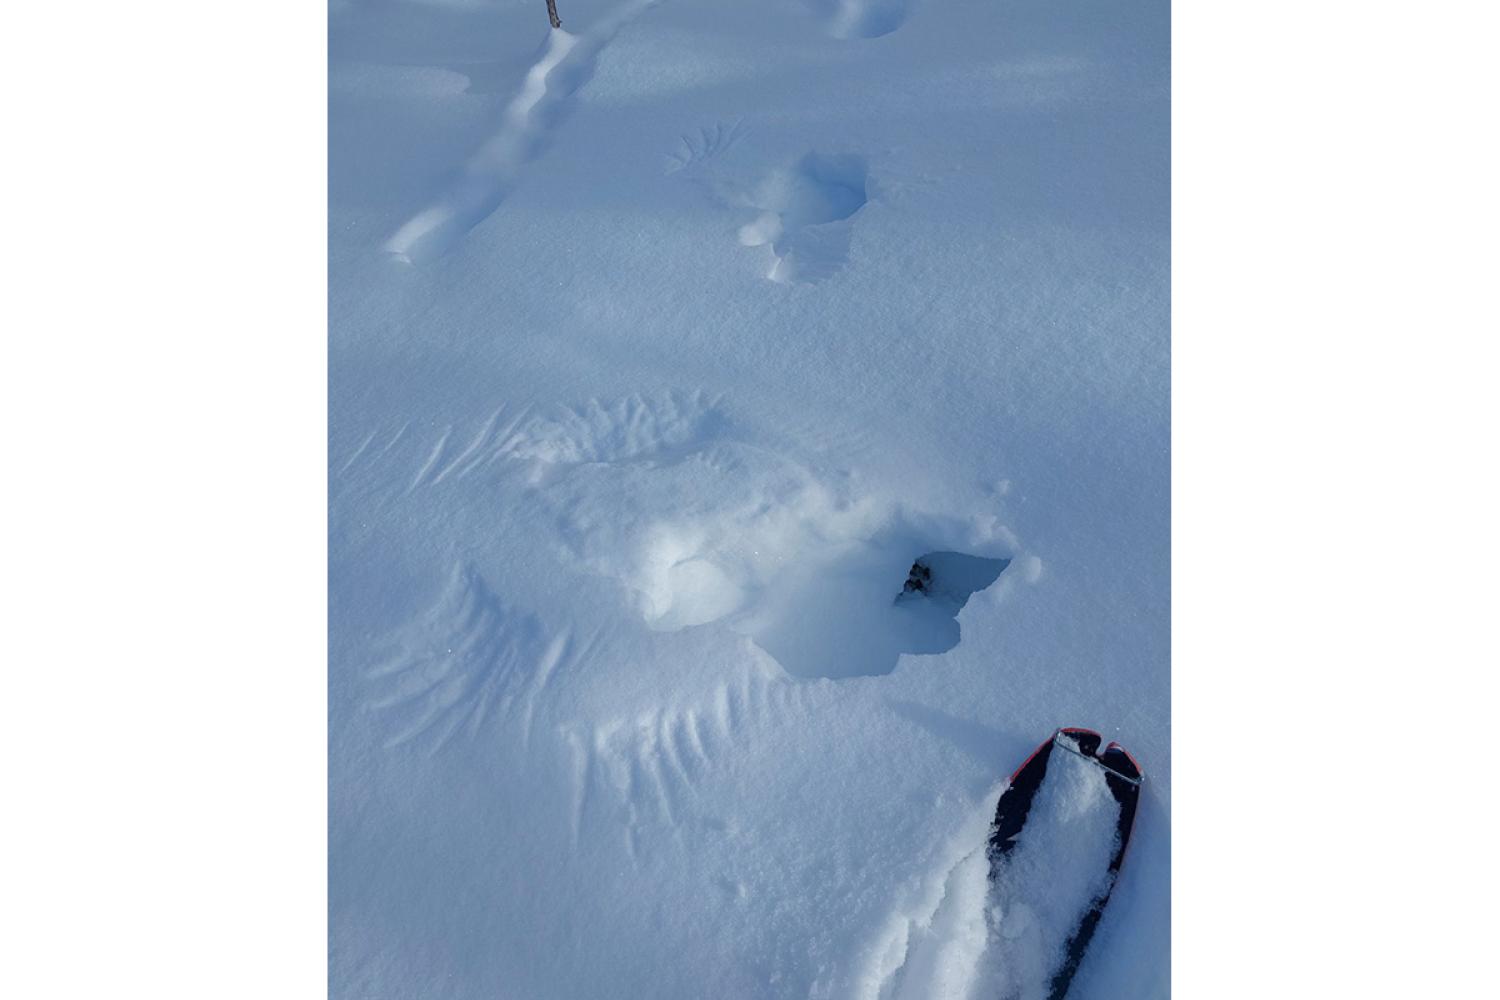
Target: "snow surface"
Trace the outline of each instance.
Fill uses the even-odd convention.
[[[1070,997],[1159,997],[1169,994],[1168,6],[1164,3],[889,0],[558,0],[565,32],[550,32],[541,0],[341,3],[330,8],[330,986],[334,997],[975,997],[1020,960],[988,940],[984,840],[1003,778],[1057,725],[1089,726],[1127,745],[1148,773],[1128,859]],[[930,555],[941,594],[900,596],[914,559]],[[1049,871],[1082,871],[1090,862],[1063,837]]]

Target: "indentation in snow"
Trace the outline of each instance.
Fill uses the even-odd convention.
[[[737,610],[745,601],[745,591],[723,570],[706,558],[691,558],[667,567],[661,603],[647,611],[647,619],[653,628],[670,631],[717,620]]]
[[[525,168],[543,152],[551,133],[570,112],[576,93],[592,79],[601,53],[624,24],[660,0],[633,0],[622,5],[585,34],[577,36],[563,30],[550,30],[539,57],[526,73],[518,91],[505,110],[501,127],[469,157],[456,181],[397,230],[385,244],[385,250],[403,263],[420,264],[445,254],[473,228],[494,213],[518,183]]]
[[[836,273],[848,259],[852,229],[852,217],[867,204],[868,167],[864,158],[856,155],[825,155],[814,152],[804,156],[793,168],[775,172],[766,180],[752,202],[762,213],[738,232],[741,244],[747,246],[771,245],[775,260],[767,276],[775,281],[785,283],[817,283]]]
[[[972,594],[993,585],[1017,549],[1013,537],[990,515],[967,517],[911,510],[887,496],[853,489],[846,474],[820,469],[798,445],[735,423],[718,398],[699,392],[670,392],[595,401],[521,419],[510,432],[484,431],[461,465],[487,454],[521,465],[530,482],[523,509],[575,565],[560,567],[619,582],[647,628],[662,633],[715,624],[751,638],[792,676],[809,678],[890,674],[902,654],[938,654],[953,648],[961,638],[957,616]],[[902,594],[902,584],[917,558],[930,570],[932,582],[922,593]],[[457,452],[468,433],[447,436],[446,451]],[[423,467],[443,467],[458,460],[428,457]]]
[[[747,510],[726,509],[693,524],[654,524],[637,567],[621,567],[617,573],[641,595],[642,614],[653,629],[671,630],[723,620],[730,629],[749,636],[792,676],[835,678],[887,674],[894,670],[902,654],[934,655],[952,649],[961,640],[957,616],[972,594],[992,585],[1010,561],[1004,555],[976,556],[945,549],[920,555],[917,562],[931,569],[926,591],[900,592],[916,554],[944,534],[961,538],[964,528],[957,522],[881,514],[876,504],[840,509],[818,485],[810,484],[772,504]]]
[[[471,739],[488,724],[499,722],[529,747],[538,704],[553,694],[558,678],[591,658],[607,630],[579,634],[568,628],[548,629],[537,615],[503,602],[475,563],[461,562],[453,567],[442,593],[426,611],[388,635],[384,641],[385,657],[365,675],[369,691],[363,707],[381,714],[393,731],[386,743],[388,748],[419,739],[429,752],[436,752],[461,733]]]
[[[664,173],[668,175],[698,168],[728,151],[743,137],[747,130],[742,118],[731,121],[722,121],[682,135],[677,144],[665,157]]]
[[[1009,563],[1009,558],[989,558],[948,551],[929,553],[916,561],[931,568],[931,581],[926,592],[914,591],[891,597],[908,566],[913,535],[899,527],[884,536],[850,546],[825,563],[790,573],[750,630],[756,642],[774,656],[788,672],[801,677],[843,677],[891,673],[902,654],[930,655],[945,652],[958,644],[961,633],[956,617],[973,593],[992,585]]]
[[[906,21],[911,0],[816,0],[815,6],[821,8],[826,20],[828,33],[837,39],[865,39],[881,37],[897,30]]]
[[[388,714],[395,730],[387,745],[397,745],[430,732],[434,735],[433,749],[441,746],[466,726],[472,737],[487,720],[510,706],[522,692],[527,678],[547,652],[546,634],[535,616],[507,609],[474,566],[466,563],[455,566],[444,590],[428,611],[387,638],[388,657],[367,675],[374,690],[365,707]]]
[[[691,450],[718,436],[724,429],[725,418],[717,398],[702,392],[666,392],[654,394],[636,394],[617,400],[595,400],[536,416],[522,425],[514,437],[503,445],[508,458],[537,460],[550,464],[612,463],[661,458],[683,448]]]

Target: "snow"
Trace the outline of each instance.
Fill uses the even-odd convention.
[[[550,32],[540,0],[345,4],[330,9],[330,990],[335,997],[974,997],[1039,953],[990,939],[984,839],[1004,777],[1057,725],[1088,726],[1128,746],[1147,773],[1128,859],[1070,997],[1162,997],[1169,993],[1168,5],[910,0],[558,2],[565,30]],[[1039,864],[1065,881],[1092,863],[1063,829]],[[934,593],[902,594],[915,560],[932,565]],[[1046,893],[1025,903],[1048,928]]]

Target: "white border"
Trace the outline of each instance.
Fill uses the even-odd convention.
[[[5,448],[3,824],[5,947],[0,996],[315,997],[325,994],[325,792],[326,12],[320,4],[81,3],[23,5],[7,12],[3,67],[7,125],[3,394]]]
[[[1493,738],[1497,550],[1496,273],[1496,12],[1486,5],[1315,5],[1285,2],[1244,6],[1177,3],[1174,44],[1174,988],[1180,997],[1469,996],[1484,991],[1494,892],[1489,745]]]
[[[1175,26],[1174,986],[1180,997],[1449,996],[1483,986],[1494,890],[1489,751],[1496,657],[1496,282],[1495,13],[1483,5],[1178,4]],[[324,993],[325,14],[321,5],[75,4],[23,6],[7,14],[8,220],[4,259],[5,658],[5,996],[301,997]]]

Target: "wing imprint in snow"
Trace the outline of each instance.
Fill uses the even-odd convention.
[[[718,398],[700,390],[637,394],[615,401],[593,400],[527,421],[502,447],[505,457],[562,465],[648,461],[681,454],[705,447],[722,434],[727,423]]]
[[[731,149],[748,131],[741,118],[730,122],[719,122],[682,135],[675,149],[666,154],[664,172],[668,175],[697,168]]]
[[[395,746],[423,736],[432,738],[430,750],[438,750],[462,730],[472,739],[488,720],[519,709],[529,721],[538,695],[571,643],[568,634],[549,638],[538,617],[506,607],[473,565],[458,564],[440,598],[429,610],[389,638],[390,656],[367,675],[373,691],[364,706],[389,716],[395,730],[386,745]]]

